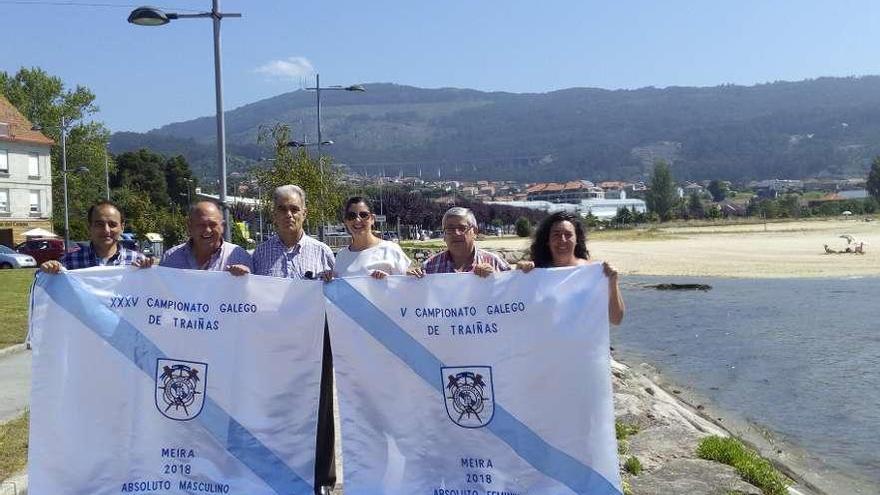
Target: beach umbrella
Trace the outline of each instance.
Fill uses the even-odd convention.
[[[841,214],[845,216],[849,216],[852,215],[852,212],[848,210],[846,210],[841,213]]]

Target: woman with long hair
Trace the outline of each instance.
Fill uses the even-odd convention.
[[[590,258],[589,252],[586,247],[586,234],[584,226],[578,216],[567,212],[556,212],[543,219],[539,224],[535,232],[535,236],[530,248],[532,261],[520,261],[516,267],[526,272],[534,268],[569,267],[585,265],[595,263]],[[623,299],[619,289],[618,272],[606,262],[602,262],[604,273],[608,279],[609,287],[609,321],[614,325],[619,325],[623,318],[625,309]]]
[[[405,275],[410,264],[410,260],[396,243],[383,240],[375,235],[372,230],[375,222],[375,218],[370,201],[364,197],[356,196],[348,199],[345,203],[343,211],[343,221],[352,238],[351,244],[338,252],[333,272],[324,274],[325,281],[335,277],[342,277],[364,275],[369,275],[380,280],[390,275]]]

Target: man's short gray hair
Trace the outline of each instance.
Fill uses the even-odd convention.
[[[277,187],[273,192],[273,202],[277,205],[282,198],[294,195],[298,195],[302,201],[304,207],[305,206],[306,200],[306,195],[304,190],[299,186],[292,184],[288,184]]]
[[[188,220],[192,219],[195,213],[201,210],[201,206],[207,204],[214,206],[220,214],[222,220],[223,212],[220,203],[214,200],[210,199],[202,199],[204,200],[199,200],[189,206],[187,217]]]
[[[447,218],[452,217],[464,218],[471,227],[475,229],[477,228],[477,222],[475,217],[473,213],[470,209],[463,207],[452,207],[443,214],[442,221],[442,226],[445,227],[446,225]]]

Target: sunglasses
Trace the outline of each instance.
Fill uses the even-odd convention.
[[[363,211],[357,212],[349,211],[345,213],[344,219],[350,221],[354,220],[357,218],[364,220],[368,219],[371,215],[371,213],[367,211]]]

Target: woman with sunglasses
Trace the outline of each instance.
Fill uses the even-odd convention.
[[[370,203],[367,198],[355,196],[350,198],[345,202],[344,211],[344,223],[352,238],[351,244],[338,252],[333,272],[324,274],[324,279],[328,280],[334,277],[343,277],[365,275],[369,275],[374,278],[381,279],[389,275],[404,275],[409,267],[410,261],[399,246],[395,243],[383,240],[373,234],[372,230],[375,220]]]

